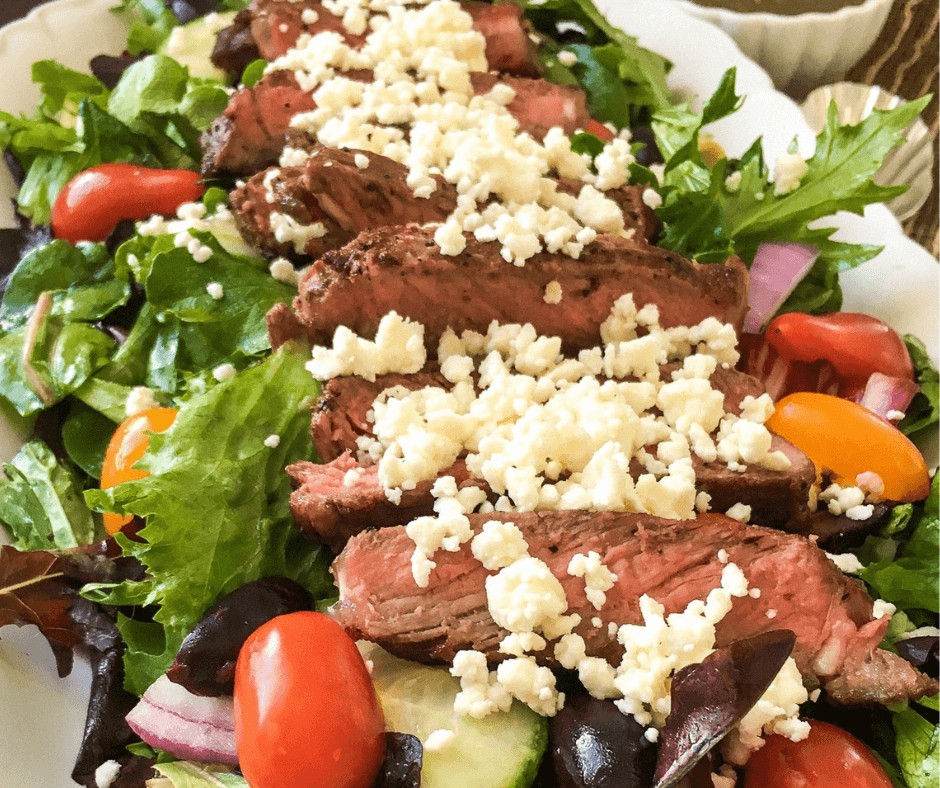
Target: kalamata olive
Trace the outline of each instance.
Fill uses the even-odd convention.
[[[895,646],[899,655],[923,672],[934,678],[938,678],[938,652],[940,652],[940,638],[927,635],[897,641]]]
[[[264,623],[278,616],[311,608],[310,594],[298,583],[283,577],[268,577],[245,585],[218,601],[184,640],[176,657],[167,674],[171,681],[181,685],[194,694],[208,696],[233,695],[235,665],[241,648],[247,638]]]
[[[636,153],[636,162],[647,167],[653,164],[663,163],[663,158],[656,144],[655,136],[651,128],[647,126],[638,126],[631,129],[631,143],[643,143],[644,147]]]
[[[644,728],[630,715],[625,715],[610,701],[598,700],[586,695],[577,695],[566,698],[565,707],[549,722],[549,750],[553,763],[558,786],[565,788],[648,788],[652,780],[656,759],[656,746],[644,737]]]
[[[844,515],[834,515],[826,511],[818,511],[813,514],[810,521],[809,533],[818,537],[817,544],[830,552],[837,553],[846,552],[862,544],[868,535],[875,532],[886,520],[892,508],[885,504],[875,504],[871,517],[864,520],[853,520]]]
[[[185,24],[217,10],[217,4],[216,0],[165,0],[165,5],[173,14],[180,23]]]
[[[386,743],[386,752],[372,788],[419,788],[423,761],[423,748],[419,739],[413,735],[388,731],[385,735]]]
[[[745,715],[761,697],[791,654],[795,643],[795,634],[788,630],[776,630],[737,641],[715,651],[700,663],[687,666],[675,674],[671,689],[671,712],[660,734],[660,744],[653,788],[670,788],[678,784],[692,769]]]
[[[92,58],[89,64],[92,74],[110,89],[114,89],[126,70],[135,63],[143,59],[143,55],[134,56],[128,54],[119,56],[99,55]]]

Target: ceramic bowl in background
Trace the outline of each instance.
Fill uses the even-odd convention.
[[[738,12],[720,8],[701,6],[690,0],[674,0],[685,12],[715,24],[731,36],[745,54],[760,64],[770,75],[777,87],[793,95],[803,95],[816,86],[840,80],[870,48],[883,28],[894,0],[865,0],[862,4],[846,6],[834,12],[813,12],[796,15],[787,15],[762,12]]]
[[[908,191],[886,204],[902,222],[914,215],[926,201],[933,187],[934,169],[934,141],[926,124],[918,118],[905,131],[906,143],[888,154],[874,180],[881,185],[907,184]],[[905,100],[880,88],[856,83],[842,82],[818,88],[810,93],[801,106],[805,119],[816,133],[824,127],[830,105],[833,101],[838,109],[840,121],[844,124],[856,124],[870,115],[872,111],[892,109]]]

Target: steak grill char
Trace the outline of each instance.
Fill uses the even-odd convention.
[[[328,344],[336,328],[343,324],[360,335],[373,337],[381,317],[393,310],[424,325],[426,346],[434,354],[440,336],[449,327],[458,333],[468,329],[484,333],[491,322],[530,322],[539,334],[561,337],[565,350],[570,352],[597,345],[601,323],[608,317],[612,305],[622,294],[632,292],[637,304],[656,304],[663,327],[694,325],[711,316],[740,328],[747,306],[747,271],[736,257],[721,265],[699,265],[641,240],[602,235],[575,260],[561,254],[542,253],[528,260],[523,268],[507,264],[499,256],[495,246],[468,237],[466,251],[454,257],[442,254],[434,241],[434,227],[385,227],[361,233],[354,242],[319,259],[302,278],[292,314],[285,305],[269,313],[269,328],[274,346],[302,334],[315,344]],[[543,297],[550,282],[558,282],[563,292],[561,303],[548,305]]]
[[[872,602],[858,582],[845,576],[809,539],[755,526],[748,526],[720,515],[704,515],[692,521],[669,521],[645,515],[585,512],[470,514],[474,532],[479,532],[485,520],[513,521],[523,533],[531,555],[545,562],[564,588],[571,612],[582,616],[574,631],[585,639],[588,655],[601,656],[616,664],[622,649],[608,633],[606,622],[641,624],[638,598],[645,593],[662,604],[668,613],[677,612],[718,586],[724,566],[716,556],[722,548],[745,573],[751,588],[760,588],[760,598],[735,598],[731,611],[717,626],[717,646],[775,628],[791,629],[798,637],[793,655],[808,687],[823,686],[836,702],[894,703],[937,692],[937,684],[898,656],[877,648],[889,621],[872,617]],[[402,527],[365,532],[352,539],[332,567],[341,594],[333,612],[352,636],[367,639],[402,657],[429,662],[449,662],[460,649],[483,651],[492,663],[506,658],[498,652],[499,641],[509,633],[497,626],[488,611],[485,580],[489,573],[471,554],[467,543],[456,553],[440,551],[432,557],[437,563],[426,588],[416,587],[409,562],[414,546]],[[584,597],[584,580],[570,576],[566,568],[574,554],[597,550],[604,565],[618,576],[599,612]],[[535,656],[543,665],[556,666],[549,650]],[[597,615],[605,622],[598,628],[589,623]]]

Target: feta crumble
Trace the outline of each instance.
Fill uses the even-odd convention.
[[[798,153],[784,153],[778,157],[775,164],[774,181],[774,195],[780,196],[790,193],[799,187],[803,177],[809,172],[809,167],[805,159]]]
[[[206,292],[215,300],[221,300],[224,296],[224,287],[219,283],[215,282],[211,282],[206,285]]]
[[[125,402],[125,415],[129,418],[151,409],[160,407],[155,397],[153,390],[147,387],[138,386],[131,389]]]

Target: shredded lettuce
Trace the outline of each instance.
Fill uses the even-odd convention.
[[[307,355],[303,348],[287,344],[265,361],[185,403],[172,430],[152,437],[150,451],[140,465],[152,473],[141,481],[128,482],[107,491],[88,491],[85,496],[92,508],[133,514],[146,519],[140,542],[118,537],[123,552],[142,561],[148,576],[139,582],[87,587],[86,594],[91,600],[112,605],[156,605],[153,623],[122,617],[118,621],[127,647],[125,659],[127,689],[139,695],[165,671],[183,639],[218,597],[262,576],[285,575],[305,585],[318,600],[333,594],[326,551],[302,538],[289,513],[290,484],[283,467],[311,455],[309,435],[310,407],[319,389],[304,367]],[[279,436],[279,444],[272,448],[263,443],[270,434]]]
[[[155,769],[161,775],[161,779],[150,780],[147,785],[151,788],[248,788],[248,784],[244,777],[225,768],[199,763],[180,761],[155,765]]]

